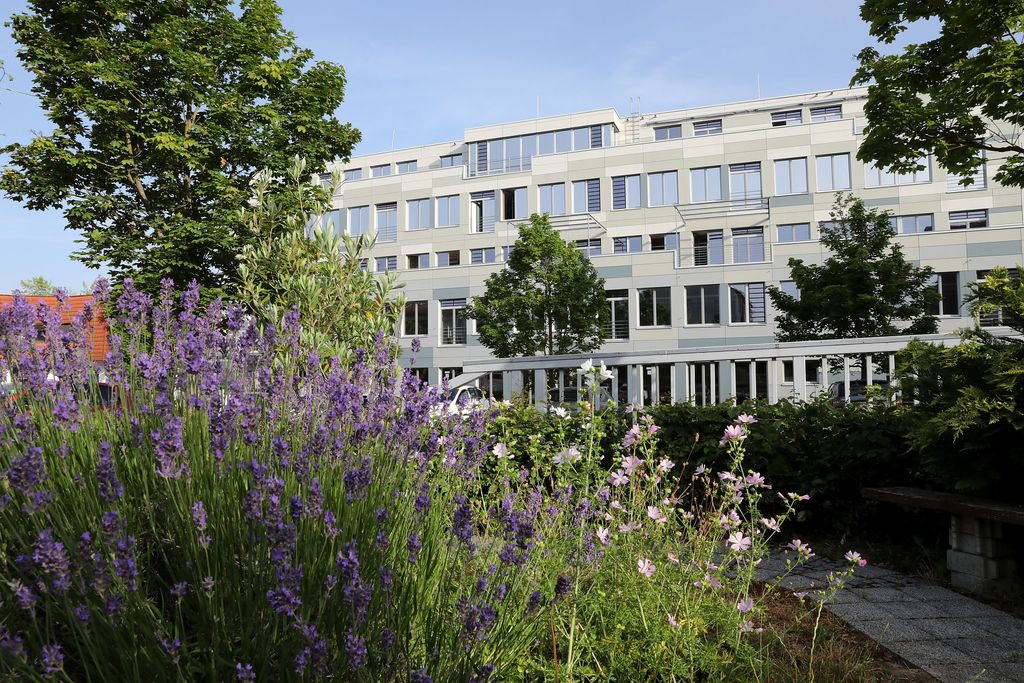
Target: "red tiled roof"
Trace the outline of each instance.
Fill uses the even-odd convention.
[[[101,310],[93,307],[93,319],[89,322],[86,332],[86,336],[91,346],[90,355],[93,361],[102,361],[110,350],[109,337],[109,329]],[[80,313],[87,304],[91,305],[93,301],[93,295],[77,295],[68,297],[62,316],[62,323],[71,323],[74,317]],[[52,308],[57,306],[56,296],[29,296],[25,298],[32,304],[36,305],[43,303]],[[14,295],[0,295],[0,308],[12,304],[14,299]]]

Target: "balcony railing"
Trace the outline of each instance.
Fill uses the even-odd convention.
[[[480,168],[475,164],[466,164],[465,167],[466,178],[530,171],[532,167],[532,157],[512,157],[507,159],[495,160],[489,160],[486,168]]]
[[[721,246],[711,247],[698,245],[694,247],[690,253],[686,253],[687,250],[681,250],[681,261],[683,266],[734,265],[768,263],[773,261],[772,244],[766,241],[763,246],[763,254],[741,254],[741,260],[736,260],[736,250],[731,246]],[[755,258],[760,255],[761,259]]]
[[[629,340],[629,321],[624,319],[607,322],[604,328],[604,335],[607,340]]]
[[[443,327],[441,335],[441,345],[462,345],[466,343],[467,333],[465,325],[454,327]]]
[[[716,218],[739,214],[755,214],[762,213],[766,215],[770,213],[770,197],[748,197],[734,198],[722,201],[681,204],[675,206],[676,210],[685,225],[687,220],[695,219]]]

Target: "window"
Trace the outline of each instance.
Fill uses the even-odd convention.
[[[801,110],[790,110],[792,111],[776,112],[771,113],[771,121],[773,127],[781,127],[791,125],[797,125],[802,123],[802,114]]]
[[[369,258],[360,258],[359,263],[359,267],[361,271],[367,271],[369,266]]]
[[[779,289],[785,294],[798,301],[800,300],[800,292],[794,280],[784,280],[780,282]]]
[[[819,230],[821,235],[823,236],[830,233],[837,233],[844,238],[848,236],[848,232],[845,226],[841,222],[835,221],[819,221]]]
[[[808,189],[807,180],[807,167],[806,158],[788,159],[774,161],[776,195],[799,194],[806,193]]]
[[[598,212],[601,210],[600,191],[600,179],[587,179],[589,180],[575,181],[572,183],[573,191],[573,209],[574,213],[579,214],[591,212]]]
[[[805,381],[808,383],[821,384],[821,361],[818,359],[805,359]],[[794,380],[794,369],[793,360],[783,360],[783,383],[792,383]]]
[[[764,283],[729,284],[730,300],[730,323],[765,323],[765,306]]]
[[[452,250],[450,251],[436,252],[436,266],[441,267],[456,266],[460,265],[460,250]]]
[[[950,212],[949,217],[950,229],[953,230],[973,228],[981,228],[988,227],[988,210],[971,210],[965,211]]]
[[[427,229],[431,227],[431,202],[429,198],[407,201],[407,230],[411,231]]]
[[[350,235],[355,236],[370,233],[370,217],[369,206],[362,206],[360,207],[353,207],[349,209],[349,231]]]
[[[850,189],[849,153],[816,156],[817,180],[817,191],[829,191]]]
[[[410,301],[405,304],[404,315],[403,334],[407,336],[422,336],[428,334],[428,301]]]
[[[508,262],[511,254],[513,250],[513,246],[503,246],[502,249],[502,259],[504,262]]]
[[[761,262],[765,260],[765,255],[763,229],[759,227],[732,229],[733,245],[733,263],[744,263]]]
[[[495,226],[495,212],[496,208],[495,203],[495,191],[471,192],[471,212],[472,224],[471,228],[473,233],[489,233],[494,232]]]
[[[724,263],[724,242],[723,231],[717,229],[716,231],[696,232],[693,237],[694,243],[694,265],[720,265]]]
[[[676,171],[668,171],[666,172],[652,173],[648,174],[649,192],[649,200],[648,205],[652,207],[672,205],[678,204],[678,180]]]
[[[931,306],[928,312],[933,315],[942,316],[958,316],[960,307],[960,297],[958,277],[958,272],[943,272],[934,274],[930,280],[930,284],[938,289],[939,297],[937,302]]]
[[[701,285],[689,286],[685,287],[686,303],[686,325],[715,325],[721,323],[719,285]]]
[[[810,110],[810,119],[812,123],[838,120],[842,118],[842,105],[830,105],[832,106],[812,107]]]
[[[800,223],[798,224],[781,224],[777,226],[779,242],[789,242],[810,240],[810,223]]]
[[[628,290],[607,290],[606,295],[610,309],[610,318],[605,331],[607,339],[618,340],[629,340],[629,305]]]
[[[463,166],[463,154],[459,153],[451,155],[441,156],[441,167],[443,168]]]
[[[385,164],[383,165],[371,166],[371,177],[382,177],[391,175],[391,164]]]
[[[397,163],[397,172],[401,174],[413,172],[417,170],[417,160],[411,160],[409,161],[403,161]]]
[[[460,221],[459,195],[451,195],[436,198],[437,210],[437,227],[449,227],[459,225]]]
[[[691,186],[692,202],[696,203],[703,202],[720,201],[722,197],[721,168],[720,166],[691,169]]]
[[[452,299],[440,300],[441,320],[441,345],[461,345],[466,343],[467,330],[466,299]]]
[[[729,168],[730,193],[733,208],[741,208],[748,207],[755,208],[761,206],[762,191],[760,162],[748,162],[750,163],[731,164]]]
[[[397,256],[384,256],[375,258],[375,270],[378,272],[385,272],[397,270]]]
[[[674,139],[679,139],[682,135],[682,127],[680,123],[676,125],[657,127],[654,129],[655,141]]]
[[[613,238],[613,253],[637,253],[642,251],[642,237],[638,235],[634,236],[618,237]]]
[[[539,185],[539,201],[540,213],[552,216],[562,216],[566,214],[565,191],[565,183]]]
[[[333,209],[324,214],[321,225],[324,231],[341,235],[344,231],[344,228],[341,209]]]
[[[378,242],[394,242],[397,238],[397,203],[390,203],[376,205],[377,239]]]
[[[462,374],[462,367],[440,367],[439,372],[440,382],[448,382],[455,379],[458,375]]]
[[[488,248],[477,248],[471,250],[471,264],[486,264],[495,262],[495,248],[490,247]]]
[[[343,172],[343,180],[347,181],[354,180],[358,180],[362,179],[363,175],[363,168],[358,168],[356,169],[348,169]]]
[[[909,215],[899,216],[894,218],[896,225],[899,234],[913,234],[933,231],[934,227],[933,214],[920,214],[916,215]]]
[[[639,324],[642,327],[667,326],[671,325],[671,314],[670,287],[659,287],[657,288],[643,288],[638,290],[639,312]]]
[[[873,163],[865,163],[865,187],[871,187],[892,186],[931,182],[930,157],[926,155],[918,160],[918,164],[924,167],[920,170],[908,173],[897,173],[882,170]]]
[[[424,384],[428,382],[429,372],[428,368],[424,367],[411,367],[407,368],[408,372],[413,376],[417,378],[420,382]]]
[[[584,239],[576,240],[575,247],[589,258],[590,257],[601,255],[601,241],[598,237],[593,239]]]
[[[417,254],[411,254],[407,255],[407,269],[418,269],[429,268],[429,253],[419,253]]]
[[[695,122],[693,125],[694,136],[704,136],[721,134],[723,130],[721,119],[717,119],[699,122]]]
[[[986,188],[986,168],[983,160],[981,164],[977,169],[972,176],[963,176],[953,173],[949,173],[947,177],[947,191],[954,192],[981,190]],[[966,185],[961,183],[965,178],[970,178]]]
[[[677,233],[651,234],[651,251],[673,251],[678,250],[679,240]]]
[[[502,190],[503,216],[504,220],[509,220],[524,219],[528,217],[527,208],[527,187],[520,187],[522,188],[506,189]]]
[[[640,176],[638,175],[612,177],[612,187],[613,209],[628,209],[639,208],[641,204],[640,197]]]

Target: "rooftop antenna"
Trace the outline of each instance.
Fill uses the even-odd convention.
[[[393,128],[391,145],[391,149],[393,152],[395,148],[396,134],[396,130],[397,129]]]
[[[758,71],[756,75],[757,87],[757,99],[760,100],[761,98],[761,93],[760,76]]]
[[[536,97],[536,118],[540,118],[540,97],[538,94]]]

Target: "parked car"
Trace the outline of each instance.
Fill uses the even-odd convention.
[[[868,395],[868,383],[864,380],[851,380],[849,384],[850,386],[850,396],[847,402],[845,394],[846,387],[843,381],[833,382],[829,388],[829,392],[830,398],[833,404],[855,403],[861,403],[867,401]],[[889,380],[874,380],[870,386],[879,387],[878,391],[880,391],[887,395],[890,385]]]
[[[474,408],[487,408],[490,404],[478,387],[471,385],[462,386],[451,388],[445,398],[445,402],[450,412],[457,412],[467,407]]]

